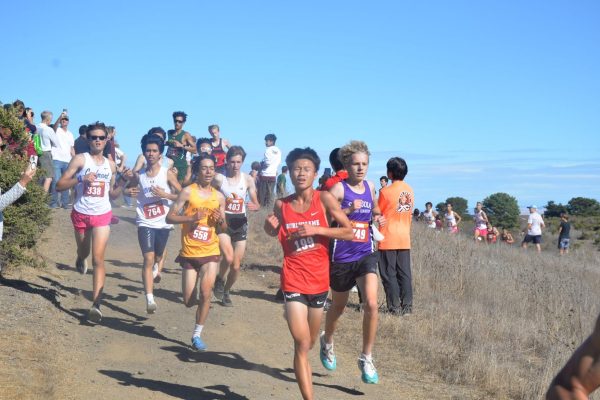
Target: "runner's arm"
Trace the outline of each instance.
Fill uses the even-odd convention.
[[[252,211],[256,211],[260,209],[260,206],[257,197],[257,193],[255,181],[250,175],[244,175],[245,179],[246,179],[247,189],[248,195],[250,199],[250,201],[247,205],[249,210]]]
[[[194,222],[201,218],[196,218],[194,215],[190,216],[180,215],[181,211],[189,199],[190,191],[190,187],[186,187],[182,189],[177,198],[171,207],[166,217],[167,223],[174,224],[180,224]]]
[[[177,177],[176,173],[169,169],[167,172],[167,181],[171,189],[172,194],[174,198],[170,198],[170,200],[176,200],[178,195],[181,191],[182,189],[181,185],[178,180]]]
[[[109,195],[110,199],[114,200],[119,197],[122,193],[123,189],[127,183],[127,179],[125,179],[122,174],[117,181],[116,176],[116,170],[117,170],[115,162],[109,159],[110,164],[112,173],[110,185]]]
[[[138,173],[143,167],[145,163],[145,158],[143,154],[139,154],[137,158],[134,166],[132,169],[132,170],[134,173]]]
[[[456,223],[457,225],[462,221],[462,217],[457,213],[454,210],[453,213],[457,221]]]
[[[56,184],[56,190],[61,191],[69,189],[75,186],[78,182],[78,180],[74,175],[83,167],[85,162],[84,157],[81,153],[72,158],[66,170]]]
[[[373,221],[378,223],[381,227],[385,225],[387,221],[385,217],[383,216],[378,204],[379,203],[374,201],[373,204],[372,211]],[[368,181],[369,187],[371,191],[371,198],[375,200],[375,186],[372,181]]]
[[[197,152],[196,145],[193,140],[189,132],[186,132],[183,138],[183,148],[192,154],[196,154]]]
[[[264,225],[264,230],[266,234],[273,237],[278,235],[281,224],[282,217],[281,214],[282,201],[278,199],[275,202],[273,212],[267,215]]]
[[[226,231],[227,227],[225,215],[225,199],[224,195],[220,192],[217,192],[217,195],[219,203],[218,217],[219,219],[215,221],[222,231]]]

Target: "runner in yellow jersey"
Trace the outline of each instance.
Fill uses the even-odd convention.
[[[211,295],[217,273],[220,256],[219,241],[215,228],[220,225],[221,229],[226,229],[225,218],[225,197],[210,185],[215,175],[215,160],[213,156],[208,154],[201,154],[192,165],[193,172],[197,177],[197,182],[183,189],[167,215],[167,222],[173,224],[182,224],[182,247],[179,255],[176,260],[183,267],[182,280],[183,302],[188,308],[197,304],[196,323],[192,338],[192,347],[198,351],[206,351],[206,346],[200,337],[209,312]],[[195,292],[199,280],[200,296]]]

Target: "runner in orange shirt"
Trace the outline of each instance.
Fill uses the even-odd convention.
[[[387,221],[385,225],[381,226],[381,233],[385,238],[379,242],[379,252],[380,256],[379,265],[380,274],[386,297],[388,311],[400,315],[409,315],[412,311],[412,283],[410,257],[410,230],[414,205],[414,191],[404,180],[408,170],[405,160],[399,157],[393,157],[387,161],[387,176],[392,180],[392,184],[380,190],[378,202],[380,211]]]

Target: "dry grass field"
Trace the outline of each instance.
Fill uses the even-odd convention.
[[[377,365],[397,365],[424,374],[433,374],[449,383],[477,388],[486,393],[486,398],[509,399],[541,399],[550,381],[567,358],[590,332],[600,308],[598,302],[600,291],[600,253],[589,249],[578,249],[560,259],[553,244],[547,243],[539,256],[532,248],[525,252],[517,246],[476,244],[465,235],[452,236],[432,231],[417,223],[412,230],[412,263],[414,294],[414,313],[409,317],[397,317],[381,314],[375,356]],[[251,215],[253,230],[250,234],[246,265],[278,271],[281,261],[281,251],[276,240],[268,237],[261,230],[265,212]],[[340,344],[356,344],[360,337],[360,315],[356,307],[349,307],[336,337]],[[274,292],[278,281],[273,274],[271,283]],[[384,303],[384,296],[380,292],[380,302]]]

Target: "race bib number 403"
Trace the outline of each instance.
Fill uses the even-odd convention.
[[[102,181],[95,181],[93,182],[85,182],[83,190],[83,197],[104,197],[105,191],[106,182]]]
[[[165,209],[163,204],[160,200],[159,202],[151,203],[147,204],[143,206],[143,212],[146,219],[151,219],[158,218],[164,215],[165,215]]]
[[[243,211],[244,199],[238,198],[227,198],[226,201],[226,205],[225,210],[227,213],[234,214],[239,214],[243,213]]]

